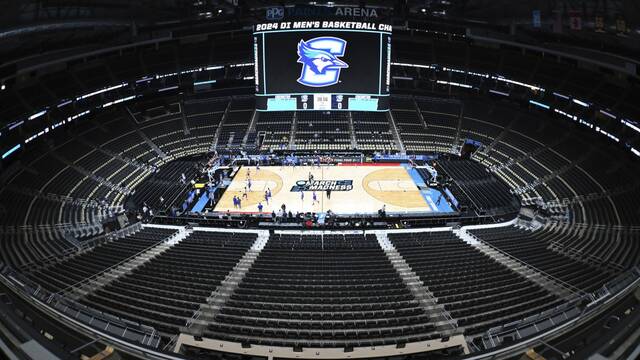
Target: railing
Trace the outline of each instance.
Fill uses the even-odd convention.
[[[166,352],[171,352],[175,346],[178,340],[179,334],[175,334],[177,335],[172,336],[168,342],[163,346],[162,350]]]
[[[241,262],[251,251],[255,245],[257,243],[261,240],[259,235],[255,240],[251,247],[244,253],[242,258],[236,262],[236,264],[233,269],[229,272],[212,293],[209,297],[222,288],[224,283],[228,281],[233,278],[234,273]],[[208,301],[205,303],[201,303],[196,311],[195,310],[191,318],[188,319],[185,323],[185,328],[190,329],[196,321],[202,316],[204,307],[209,305]]]
[[[456,184],[460,190],[469,200],[474,208],[474,212],[479,216],[478,211],[482,208],[477,205],[473,199],[462,186],[459,185],[456,180]],[[442,170],[449,178],[453,179],[453,178],[446,169],[442,166],[439,166]]]
[[[392,254],[400,258],[410,273],[410,276],[420,279],[420,278],[417,274],[406,261],[388,237],[386,232],[379,232],[377,236],[378,241],[382,241],[390,250],[385,250],[385,254],[388,251]],[[411,286],[405,283],[405,286],[409,288],[413,293],[413,288],[423,288],[416,291],[424,295],[432,304],[439,304],[437,299],[427,285],[426,285],[421,281],[419,281],[420,285],[414,286],[416,285]],[[443,306],[437,312],[444,318],[446,323],[450,326],[452,331],[455,331],[459,328],[457,320],[453,318],[449,311]],[[403,270],[395,266],[401,266],[394,263],[394,268],[399,274]],[[388,253],[386,257],[390,256]],[[391,258],[389,258],[390,262]]]
[[[522,264],[528,268],[538,273],[544,277],[548,280],[553,282],[559,285],[567,290],[573,294],[576,294],[580,296],[587,294],[582,290],[562,280],[557,278],[550,274],[510,254],[502,250],[501,250],[485,241],[484,241],[468,231],[466,231],[468,235],[472,237],[481,243],[489,247],[495,251],[510,259]]]
[[[159,241],[140,251],[132,255],[109,267],[93,275],[71,285],[63,289],[59,290],[57,294],[62,295],[75,289],[80,288],[84,285],[123,265],[128,262],[138,257],[162,243],[169,241],[175,237],[179,235],[179,232],[167,238],[164,238]]]
[[[548,248],[553,251],[560,253],[577,260],[583,259],[589,263],[593,263],[594,265],[606,267],[617,272],[623,271],[624,267],[616,262],[606,261],[600,257],[592,254],[587,253],[583,250],[568,246],[560,241],[555,241],[550,243]]]
[[[85,251],[103,243],[112,241],[129,235],[139,230],[141,227],[141,223],[136,223],[123,229],[96,237],[90,240],[84,241],[80,243],[80,248],[71,247],[66,249],[60,253],[51,255],[26,264],[21,265],[18,269],[23,270],[43,267],[52,262],[57,261],[77,253]]]
[[[601,224],[579,223],[570,223],[571,228],[580,229],[602,230],[606,230],[608,231],[612,230],[621,231],[640,231],[640,226],[628,225],[617,225]],[[565,223],[560,225],[565,226]]]
[[[157,348],[160,344],[161,339],[158,333],[154,328],[109,314],[81,304],[58,294],[51,292],[11,269],[0,264],[0,281],[37,308],[45,307],[65,319],[91,328],[99,332],[125,339],[130,342],[153,348]]]
[[[187,319],[185,323],[185,328],[190,329],[193,325],[202,315],[204,311],[203,308],[209,305],[208,301],[205,303],[201,303],[196,311],[195,310],[191,318]],[[234,267],[234,270],[232,270],[226,275],[225,279],[220,282],[220,283],[208,298],[212,296],[216,292],[222,288],[223,284],[231,279],[236,267],[240,264],[240,259]],[[244,257],[251,250],[247,250],[243,256]],[[258,241],[258,239],[255,240]]]
[[[619,275],[612,280],[603,285],[600,289],[596,290],[593,295],[597,302],[611,294],[616,294],[623,290],[631,284],[635,282],[640,282],[640,266],[635,266],[635,267]]]
[[[532,316],[500,326],[489,329],[481,338],[482,344],[485,349],[495,348],[503,344],[506,340],[513,342],[546,332],[551,331],[561,325],[601,310],[601,306],[630,287],[640,285],[640,268],[636,267],[620,275],[607,283],[593,293],[583,295],[566,303]]]
[[[7,184],[4,188],[13,192],[26,195],[32,197],[52,200],[63,203],[69,203],[75,205],[84,205],[92,207],[96,207],[99,205],[97,201],[93,199],[77,198],[66,195],[57,194],[48,192],[27,190],[23,188],[16,185],[11,184]]]
[[[185,328],[191,328],[194,323],[198,320],[202,313],[203,304],[200,304],[200,305],[196,311],[195,310],[191,318],[187,319],[185,323]],[[228,279],[228,274],[227,277]]]

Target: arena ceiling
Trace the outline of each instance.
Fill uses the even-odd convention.
[[[240,24],[249,24],[265,18],[265,9],[274,6],[312,5],[319,6],[360,6],[375,7],[394,15],[397,21],[406,18],[430,21],[464,23],[464,26],[516,26],[530,27],[533,11],[540,11],[543,27],[549,30],[558,14],[563,14],[566,22],[568,12],[579,13],[585,26],[592,26],[596,15],[604,17],[607,27],[615,29],[617,19],[623,19],[631,30],[629,36],[638,37],[640,33],[640,2],[632,0],[541,0],[521,1],[499,0],[376,0],[368,1],[354,0],[332,1],[204,0],[23,0],[3,2],[3,10],[0,14],[0,57],[6,61],[27,58],[31,56],[71,50],[90,50],[94,47],[123,44],[138,40],[155,38],[177,27],[209,26],[229,22]],[[570,34],[570,36],[590,40],[594,32],[589,31],[584,34]]]
[[[112,0],[92,1],[88,0],[27,0],[23,1],[5,1],[0,19],[0,29],[4,29],[46,21],[56,21],[74,19],[117,19],[141,22],[157,22],[198,18],[213,18],[226,15],[246,16],[272,6],[314,5],[319,6],[363,6],[393,9],[396,15],[420,14],[455,19],[469,19],[496,24],[508,22],[519,19],[530,19],[532,11],[539,10],[543,16],[553,16],[558,13],[577,12],[586,19],[599,15],[612,19],[623,18],[630,24],[637,24],[640,19],[640,3],[634,0],[541,0],[521,1],[499,0],[383,0],[363,1],[359,0],[325,1],[216,0]]]

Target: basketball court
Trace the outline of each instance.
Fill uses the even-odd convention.
[[[448,205],[444,196],[437,189],[425,189],[424,184],[416,174],[412,174],[413,170],[399,164],[382,165],[378,164],[360,164],[356,165],[318,166],[274,166],[264,167],[246,166],[239,169],[214,210],[224,212],[228,210],[232,212],[257,213],[259,203],[263,204],[262,213],[277,212],[283,204],[292,212],[310,212],[323,213],[329,210],[337,214],[345,215],[352,214],[376,214],[385,204],[387,213],[428,213],[453,211]],[[241,208],[233,207],[233,196],[241,198]],[[265,193],[269,189],[272,195],[267,203]],[[310,183],[310,173],[313,179]],[[312,198],[315,193],[316,201]]]

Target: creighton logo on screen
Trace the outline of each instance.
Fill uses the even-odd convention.
[[[326,36],[314,38],[306,41],[302,40],[298,43],[297,53],[299,57],[297,62],[303,64],[300,77],[296,80],[301,84],[312,87],[323,87],[333,85],[339,82],[340,70],[349,67],[349,65],[337,58],[344,56],[347,44],[347,41],[339,38]]]

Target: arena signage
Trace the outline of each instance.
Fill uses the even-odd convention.
[[[255,24],[255,32],[263,32],[287,30],[302,30],[307,29],[330,30],[356,30],[369,31],[392,32],[392,26],[388,24],[377,23],[373,22],[343,21],[292,21],[278,22]]]
[[[313,191],[325,191],[329,190],[334,191],[350,191],[353,189],[353,185],[352,180],[315,180],[311,181],[305,180],[298,180],[295,185],[291,188],[290,192]]]
[[[368,18],[379,18],[378,9],[370,7],[355,7],[341,6],[333,7],[311,6],[304,6],[280,7],[271,7],[266,9],[266,19],[270,21],[281,20],[286,17],[345,17]]]

